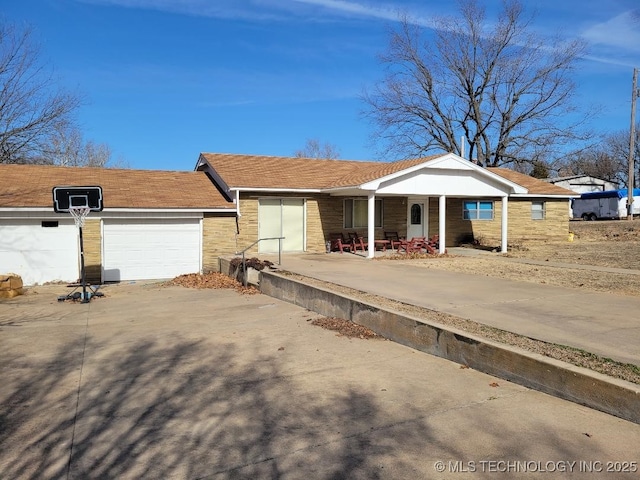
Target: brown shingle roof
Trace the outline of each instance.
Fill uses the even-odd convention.
[[[392,162],[373,162],[338,160],[321,160],[300,158],[208,153],[203,153],[202,156],[220,176],[230,188],[261,189],[305,189],[318,190],[342,187],[356,186],[440,157],[442,155]],[[533,195],[572,195],[574,192],[526,175],[504,168],[488,168],[487,170],[508,180],[524,187]]]
[[[234,205],[226,200],[203,172],[176,171],[134,170],[125,169],[83,168],[31,165],[0,165],[0,207],[52,207],[52,189],[56,186],[102,186],[105,208],[178,209],[218,209],[225,208],[234,209]]]
[[[231,188],[325,189],[348,186],[356,186],[427,161],[438,156],[394,162],[380,162],[337,160],[322,160],[303,158],[226,154],[203,153],[202,156]]]
[[[525,187],[528,191],[528,195],[558,195],[562,196],[573,195],[577,195],[573,191],[557,186],[536,178],[509,169],[496,167],[491,167],[486,169],[506,179]]]
[[[375,162],[362,162],[335,160],[322,160],[299,158],[228,154],[219,154],[203,153],[202,155],[228,185],[233,188],[273,188],[296,189],[320,189],[333,187],[339,179],[354,172],[361,168],[365,168]]]

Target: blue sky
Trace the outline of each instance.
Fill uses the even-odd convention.
[[[51,65],[62,84],[83,93],[87,101],[77,115],[86,139],[110,145],[116,159],[120,156],[132,168],[192,170],[200,152],[220,152],[290,156],[312,138],[335,145],[344,159],[378,159],[370,140],[372,128],[360,114],[365,107],[360,99],[363,89],[373,86],[383,73],[376,56],[387,47],[388,29],[394,26],[400,8],[429,25],[429,17],[453,13],[454,1],[285,0],[0,0],[0,14],[9,22],[31,25],[41,48],[41,58]],[[640,7],[637,0],[523,0],[529,11],[538,10],[534,27],[543,35],[563,34],[568,38],[582,38],[589,43],[589,56],[580,61],[577,79],[580,99],[605,106],[594,128],[602,132],[629,129],[633,67],[640,67]],[[499,0],[484,1],[490,12],[501,4]]]

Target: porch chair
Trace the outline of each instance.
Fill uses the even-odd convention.
[[[368,247],[368,242],[365,242],[362,236],[358,235],[357,232],[348,232],[349,238],[350,243],[351,241],[352,248],[352,252],[355,253],[360,249],[363,253],[367,251]]]
[[[330,233],[330,251],[338,251],[343,254],[345,250],[352,252],[352,245],[347,240],[342,233]]]
[[[389,232],[385,231],[384,233],[385,239],[389,241],[392,250],[397,250],[401,243],[401,240],[397,232]]]
[[[440,235],[436,234],[432,236],[427,240],[427,244],[435,251],[429,253],[439,253],[439,236]],[[447,253],[446,249],[445,248],[445,253]]]
[[[401,241],[397,251],[400,253],[421,253],[423,249],[429,251],[425,248],[427,244],[426,237],[413,237],[410,241]]]
[[[438,234],[434,234],[436,235],[432,235],[427,241],[427,244],[433,248],[433,249],[438,250],[439,248],[439,236]]]

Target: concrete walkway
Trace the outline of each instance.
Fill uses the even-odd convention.
[[[640,365],[640,298],[523,282],[423,268],[402,262],[369,260],[359,255],[331,253],[321,254],[285,255],[280,268],[314,278],[457,316],[536,339],[577,348],[625,363]],[[544,262],[545,267],[554,263]]]

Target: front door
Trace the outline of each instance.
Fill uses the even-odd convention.
[[[409,202],[407,237],[409,239],[414,237],[418,237],[425,236],[424,223],[424,203],[420,202]]]

